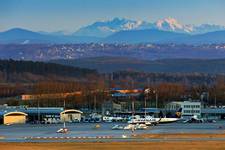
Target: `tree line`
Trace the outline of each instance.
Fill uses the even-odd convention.
[[[177,101],[186,100],[190,98],[198,100],[202,99],[210,105],[214,105],[216,100],[217,105],[225,105],[225,75],[214,75],[199,73],[147,73],[143,72],[121,71],[112,73],[100,74],[94,70],[85,69],[70,67],[65,67],[62,65],[58,65],[49,63],[16,61],[12,60],[7,60],[3,61],[0,61],[0,104],[8,103],[10,105],[23,105],[36,106],[38,101],[27,101],[25,102],[20,100],[20,95],[25,94],[38,94],[61,93],[81,91],[82,95],[67,97],[67,106],[73,108],[93,108],[94,104],[94,99],[96,99],[96,105],[99,109],[102,103],[109,100],[113,100],[110,92],[114,88],[130,89],[141,88],[149,88],[153,91],[157,91],[159,102],[159,107],[163,107],[167,103],[171,101]],[[50,98],[48,99],[43,99],[39,102],[41,106],[63,106],[63,99],[54,99]],[[145,96],[141,95],[135,98],[142,102]],[[155,94],[151,93],[149,97],[154,103]],[[8,76],[6,81],[5,73]]]
[[[34,77],[38,77],[43,80],[44,80],[45,77],[50,75],[51,77],[49,78],[56,78],[57,80],[57,76],[64,77],[68,77],[66,78],[73,77],[79,78],[86,77],[92,75],[97,75],[97,71],[96,70],[86,69],[83,68],[66,66],[58,64],[41,62],[25,61],[14,60],[10,59],[11,60],[0,60],[0,77],[1,81],[10,82],[23,82],[25,81],[32,82],[32,79],[28,79]]]

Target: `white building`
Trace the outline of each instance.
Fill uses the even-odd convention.
[[[69,110],[62,111],[60,114],[61,122],[65,121],[66,122],[80,122],[81,120],[81,115],[84,113],[78,110],[73,109],[69,109]]]
[[[185,101],[181,102],[173,101],[175,102],[171,102],[166,105],[166,110],[171,111],[176,111],[180,108],[182,108],[182,116],[192,116],[194,115],[201,116],[201,102],[195,101]]]

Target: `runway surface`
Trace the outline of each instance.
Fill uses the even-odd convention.
[[[206,134],[218,134],[225,133],[225,124],[224,120],[219,122],[213,123],[186,124],[182,123],[160,124],[156,126],[152,126],[145,130],[137,130],[133,133],[129,130],[111,130],[112,126],[116,124],[127,125],[124,123],[100,123],[100,128],[95,128],[96,123],[80,123],[66,124],[69,131],[67,134],[60,134],[55,132],[62,127],[62,124],[35,124],[13,125],[7,126],[2,124],[0,127],[0,142],[27,142],[31,141],[40,142],[69,142],[73,141],[77,142],[84,141],[92,142],[99,141],[131,141],[135,140],[146,141],[157,141],[157,139],[152,138],[150,139],[136,138],[132,135],[149,134],[171,134],[188,133],[192,133],[197,134],[195,133]],[[225,140],[222,138],[218,139],[214,138],[217,140]],[[176,140],[182,140],[181,138]]]

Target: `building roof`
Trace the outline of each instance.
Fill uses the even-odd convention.
[[[16,110],[0,110],[0,117],[7,116],[8,115],[15,114],[28,115],[26,113]]]
[[[9,112],[4,114],[4,116],[15,115],[19,115],[17,114],[27,116],[27,114],[22,112],[16,112],[18,111],[14,112]]]
[[[141,94],[139,93],[128,93],[130,94],[126,93],[116,93],[112,94],[112,97],[126,97],[139,96]]]
[[[208,114],[206,113],[210,114],[214,114],[212,113],[217,114],[225,114],[225,109],[219,108],[205,108],[201,110],[201,114],[202,113]]]
[[[60,114],[64,109],[61,107],[39,107],[41,108],[33,107],[27,107],[29,108],[18,106],[8,106],[4,107],[1,107],[0,110],[0,115],[2,116],[7,113],[12,112],[22,112],[28,114],[34,114],[40,112],[38,113],[45,114]]]
[[[63,111],[59,114],[61,114],[66,113],[64,114],[69,113],[81,113],[82,114],[84,112],[74,109],[71,109]]]
[[[176,104],[180,105],[186,103],[202,103],[199,101],[174,101],[167,103],[170,104]]]
[[[66,113],[82,113],[84,112],[74,109],[69,109],[64,111],[64,109],[60,107],[40,107],[39,109],[35,107],[36,108],[24,108],[14,107],[10,108],[12,107],[8,107],[4,109],[1,109],[0,112],[0,116],[3,116],[14,113],[18,113],[26,115],[29,114],[37,114],[39,112],[41,114],[58,114],[58,115],[65,112]]]
[[[38,108],[37,107],[33,108],[29,108],[22,110],[24,112],[30,114],[39,112],[43,114],[60,114],[64,109],[60,107],[56,108],[58,107],[54,107],[50,108],[46,107],[42,108],[43,107]]]
[[[141,112],[145,112],[146,110],[146,113],[159,113],[161,111],[157,108],[143,108],[142,107]]]

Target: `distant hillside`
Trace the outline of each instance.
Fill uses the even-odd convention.
[[[1,82],[31,82],[38,81],[56,79],[54,80],[58,80],[77,79],[75,78],[83,79],[90,75],[97,75],[97,71],[90,69],[85,69],[77,67],[67,66],[62,65],[58,64],[50,63],[39,62],[27,61],[4,60],[0,60],[0,78]]]
[[[56,63],[73,66],[80,67],[88,68],[92,69],[96,69],[101,72],[109,72],[125,70],[142,71],[146,72],[179,73],[194,73],[192,72],[207,73],[214,74],[221,73],[225,73],[225,59],[217,59],[213,60],[201,59],[174,59],[154,60],[154,61],[135,59],[136,58],[118,57],[96,57],[94,58],[89,58],[70,60],[55,60],[52,62]]]
[[[170,41],[175,41],[176,43],[176,40],[188,37],[191,35],[185,34],[172,32],[168,31],[164,31],[153,29],[147,29],[145,30],[139,30],[121,31],[116,33],[104,39],[103,42],[110,43],[170,43]]]
[[[205,33],[203,34],[191,35],[189,34],[179,33],[168,31],[164,31],[153,29],[148,29],[146,30],[137,30],[121,31],[113,34],[109,36],[102,40],[102,42],[109,43],[130,43],[128,44],[141,43],[168,43],[187,44],[210,44],[225,43],[225,30],[218,31]]]
[[[109,36],[103,37],[97,37],[94,33],[97,35],[101,34],[101,30],[99,31],[92,31],[92,28],[90,28],[90,36],[89,33],[89,29],[80,30],[80,32],[76,32],[77,34],[66,35],[60,34],[37,32],[19,28],[14,28],[0,33],[0,44],[23,44],[21,45],[28,44],[64,44],[87,43],[118,43],[122,44],[126,43],[130,44],[145,43],[166,44],[170,43],[181,44],[220,44],[225,43],[225,31],[222,27],[219,31],[210,32],[198,34],[189,34],[186,32],[179,32],[163,30],[153,28],[151,29],[147,29],[144,27],[139,29],[119,30],[116,32],[110,33]],[[108,33],[102,33],[103,34],[107,34]]]
[[[4,32],[0,32],[0,43],[8,44],[9,43],[20,44],[24,44],[43,43],[52,43],[56,44],[63,43],[87,43],[96,42],[100,40],[100,38],[87,36],[81,36],[67,35],[69,36],[61,35],[47,34],[30,31],[25,29],[18,28],[14,28]]]
[[[223,31],[218,31],[210,32],[202,34],[195,35],[182,38],[182,39],[174,41],[175,42],[179,43],[194,44],[202,44],[209,43],[207,44],[214,43],[225,43],[225,30],[221,30]]]

